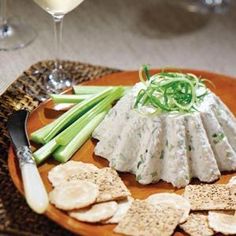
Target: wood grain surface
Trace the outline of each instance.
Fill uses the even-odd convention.
[[[52,205],[50,205],[45,214],[54,221],[75,234],[88,235],[117,235],[111,232],[115,226],[113,225],[90,224],[79,222],[71,218],[64,212],[56,208]],[[234,114],[236,114],[235,92],[236,81],[229,77],[202,71],[178,69],[178,71],[195,73],[197,75],[209,79],[214,82],[216,88],[212,90],[227,104]],[[134,175],[123,173],[119,173],[122,179],[131,192],[134,198],[143,199],[153,193],[162,192],[171,192],[182,193],[183,189],[177,189],[162,181],[156,184],[145,185],[141,185],[136,182]],[[47,124],[60,115],[52,111],[53,104],[51,100],[44,103],[31,113],[28,123],[28,131],[31,132]],[[138,71],[132,71],[130,72],[125,72],[113,74],[87,83],[89,85],[132,85],[138,81]],[[100,168],[108,166],[108,162],[105,159],[95,156],[93,152],[96,141],[90,139],[81,147],[73,157],[73,160],[78,160],[94,164]],[[18,163],[14,155],[12,147],[10,147],[8,161],[8,165],[11,177],[18,190],[23,194],[23,190],[21,177],[18,166]],[[52,189],[47,177],[48,171],[53,167],[59,163],[50,159],[39,167],[39,170],[48,192]],[[218,183],[226,183],[235,173],[224,173],[221,177]],[[184,233],[177,229],[175,236],[185,235]],[[153,73],[159,71],[156,70],[151,72]],[[32,147],[35,148],[35,147],[32,143]]]

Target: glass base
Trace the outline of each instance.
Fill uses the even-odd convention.
[[[188,11],[193,12],[201,13],[205,14],[210,13],[225,13],[229,8],[229,6],[230,0],[183,0],[182,2],[182,6],[184,6]]]
[[[55,70],[51,71],[49,75],[47,75],[45,82],[45,86],[48,92],[53,93],[59,93],[68,88],[72,86],[73,85],[73,81],[68,73],[61,69],[53,69]]]
[[[26,90],[26,93],[34,97],[38,100],[42,102],[48,99],[50,94],[58,94],[71,87],[75,84],[75,82],[71,75],[65,70],[61,67],[62,68],[58,70],[54,69],[50,69],[42,68],[33,69],[32,75],[37,78],[38,78],[38,85],[41,89],[42,91],[38,94],[37,95],[37,90],[34,90],[30,89]],[[25,89],[28,87],[26,86],[27,87],[23,89]]]
[[[9,19],[5,25],[0,26],[0,50],[4,51],[13,50],[17,49],[22,48],[30,44],[36,38],[37,34],[29,25],[22,23],[18,20],[14,19]]]

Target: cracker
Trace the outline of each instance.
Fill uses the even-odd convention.
[[[56,166],[49,171],[48,176],[49,181],[51,182],[54,187],[63,183],[67,181],[67,179],[76,174],[79,173],[87,171],[91,171],[98,170],[98,168],[94,165],[89,163],[85,163],[83,162],[70,160],[70,161],[67,162]]]
[[[180,225],[181,230],[182,229],[191,236],[209,236],[214,235],[214,231],[209,227],[208,218],[208,217],[207,213],[197,212],[195,213],[191,213],[188,218],[186,222]]]
[[[207,184],[203,185],[190,185],[186,186],[184,194],[184,197],[188,200],[189,200],[191,207],[192,210],[235,210],[236,208],[236,199],[231,196],[230,190],[228,186],[223,184]]]
[[[209,212],[208,218],[209,224],[210,227],[217,232],[222,233],[228,235],[236,235],[236,216],[228,214],[222,213],[224,212]]]
[[[95,202],[99,194],[99,189],[97,185],[93,183],[85,181],[70,181],[72,182],[67,182],[57,186],[49,193],[49,198],[50,202],[56,206],[58,208],[64,210],[68,210],[77,209],[89,206]]]
[[[106,221],[102,223],[106,224],[113,224],[117,223],[116,224],[120,222],[123,217],[125,216],[133,201],[133,198],[132,197],[128,197],[127,199],[119,201],[118,204],[118,208],[114,215],[109,219]]]
[[[182,216],[179,223],[182,223],[186,221],[189,215],[190,210],[191,208],[190,203],[186,199],[179,195],[174,193],[157,193],[149,196],[146,200],[148,202],[154,205],[165,204],[171,204],[178,209],[182,211]]]
[[[227,184],[229,187],[230,187],[234,185],[236,185],[236,176],[232,176],[234,177],[231,177]]]
[[[230,192],[235,199],[236,197],[236,176],[233,176],[229,181],[227,184],[227,186],[230,188]]]
[[[73,176],[69,179],[69,181],[74,180],[86,180],[93,183],[97,184],[99,187],[99,194],[97,198],[96,202],[102,202],[114,200],[121,200],[126,198],[131,195],[129,191],[121,179],[116,171],[111,168],[108,167],[106,168],[99,169],[95,171],[89,171],[80,173]]]
[[[69,212],[69,215],[74,218],[80,221],[86,222],[95,223],[105,220],[113,216],[117,210],[118,208],[118,204],[114,201],[109,201],[111,202],[106,202],[95,204],[88,208],[77,210]]]
[[[158,205],[160,206],[153,207],[153,205],[145,201],[138,200],[134,200],[126,215],[121,219],[120,223],[116,226],[114,230],[116,233],[120,233],[133,236],[132,235],[136,236],[140,235],[151,236],[156,235],[167,236],[172,235],[181,217],[181,213],[175,208],[168,206]]]

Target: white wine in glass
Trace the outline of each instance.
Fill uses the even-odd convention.
[[[52,15],[62,14],[64,15],[69,12],[73,10],[75,8],[81,3],[84,1],[82,0],[33,0],[46,11]]]
[[[10,19],[7,15],[7,6],[8,0],[0,0],[0,51],[5,51],[14,50],[20,48],[22,48],[31,43],[36,38],[37,34],[34,29],[33,29],[27,24],[14,17]]]
[[[75,8],[81,3],[84,1],[82,0],[34,0],[38,5],[50,14],[52,15],[54,22],[55,45],[55,54],[56,56],[55,61],[55,65],[53,70],[49,72],[49,75],[47,76],[46,87],[48,91],[48,92],[52,92],[57,93],[66,88],[71,86],[72,84],[72,80],[70,76],[63,69],[61,65],[59,60],[60,58],[60,53],[62,38],[62,27],[64,15],[71,11]]]

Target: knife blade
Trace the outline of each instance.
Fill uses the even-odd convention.
[[[46,190],[39,173],[31,151],[29,140],[27,135],[26,126],[27,121],[29,113],[27,110],[20,110],[13,113],[9,118],[7,123],[7,127],[13,144],[15,154],[18,159],[22,177],[23,184],[26,200],[31,209],[37,213],[42,214],[47,208],[49,203],[48,196]]]

